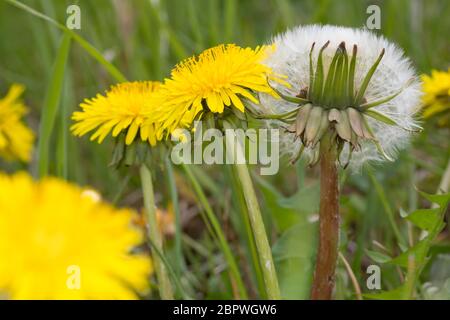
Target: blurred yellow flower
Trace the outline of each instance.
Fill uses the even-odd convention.
[[[149,121],[160,122],[157,133],[160,140],[164,133],[169,134],[179,127],[189,127],[195,119],[199,119],[204,111],[209,111],[215,113],[223,113],[225,108],[233,106],[242,113],[245,109],[242,98],[246,98],[256,104],[260,103],[251,92],[264,92],[274,94],[267,82],[267,77],[273,76],[270,68],[262,63],[273,47],[258,47],[254,50],[250,48],[242,48],[233,44],[217,46],[204,51],[197,57],[192,57],[180,63],[172,70],[170,79],[166,79],[157,94],[152,97],[156,101],[151,105],[157,105],[157,110],[149,110],[148,115]]]
[[[16,160],[27,162],[31,160],[34,138],[34,134],[22,121],[22,117],[27,113],[27,109],[19,98],[24,90],[24,86],[17,84],[13,84],[4,98],[0,99],[0,156],[9,161]]]
[[[422,75],[423,87],[424,94],[423,99],[424,110],[423,117],[428,118],[439,114],[439,124],[444,125],[450,123],[450,67],[447,72],[443,71],[433,70],[431,76],[427,75]]]
[[[148,104],[153,93],[159,87],[160,83],[151,81],[143,81],[141,82],[132,82],[122,83],[114,86],[104,95],[97,94],[95,98],[85,100],[80,106],[82,110],[73,113],[72,118],[76,123],[70,128],[75,136],[82,136],[91,131],[96,130],[90,137],[91,141],[97,139],[100,144],[112,130],[112,137],[117,137],[122,131],[126,130],[126,136],[125,141],[127,145],[131,144],[139,134],[143,141],[148,141],[153,145],[156,143],[154,130],[154,124],[143,124],[143,112],[144,106]]]
[[[36,183],[28,174],[20,173],[13,176],[0,175],[0,295],[12,299],[131,299],[138,298],[138,292],[144,292],[148,287],[148,277],[152,269],[149,257],[143,254],[132,254],[131,250],[143,242],[143,233],[132,226],[132,220],[135,213],[127,209],[116,209],[100,200],[100,196],[91,190],[84,190],[76,186],[54,178],[47,178]]]

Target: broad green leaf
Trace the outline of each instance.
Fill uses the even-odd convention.
[[[436,209],[419,209],[413,212],[406,217],[406,219],[410,221],[415,225],[420,228],[424,230],[429,231],[433,230],[440,221],[440,211],[437,207]]]
[[[269,212],[270,216],[274,219],[275,224],[278,230],[282,232],[294,225],[301,222],[307,222],[310,215],[318,212],[319,196],[319,185],[317,184],[303,188],[291,197],[284,197],[277,189],[264,179],[256,178],[259,188],[263,195],[265,204],[264,209]]]
[[[392,290],[380,292],[381,293],[371,294],[365,294],[363,295],[365,298],[377,300],[400,300],[404,298],[406,289],[403,285]]]
[[[308,299],[309,297],[314,267],[315,254],[317,245],[317,223],[311,223],[307,222],[297,224],[285,231],[274,245],[272,250],[278,276],[282,298],[287,299]]]
[[[433,203],[435,203],[439,205],[441,207],[447,206],[450,201],[450,193],[442,194],[429,194],[424,192],[420,192],[419,190],[419,192],[424,198]]]
[[[414,258],[416,265],[422,264],[425,260],[429,247],[429,241],[425,238],[409,249],[398,256],[390,260],[389,263],[401,266],[402,267],[407,268],[410,257]]]

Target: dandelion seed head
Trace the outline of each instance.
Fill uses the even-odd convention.
[[[408,144],[411,134],[410,130],[416,130],[418,126],[415,116],[419,108],[421,93],[420,84],[410,60],[406,57],[401,49],[381,36],[375,34],[367,30],[333,26],[310,25],[297,27],[275,37],[272,42],[277,49],[265,62],[276,74],[282,74],[286,76],[286,81],[291,85],[289,89],[281,84],[273,83],[273,87],[286,95],[295,96],[299,94],[300,89],[308,87],[310,78],[309,55],[314,42],[315,50],[312,55],[313,64],[317,65],[319,50],[327,41],[331,41],[323,52],[324,73],[326,75],[337,48],[343,41],[350,52],[353,46],[357,45],[357,54],[354,85],[356,89],[360,87],[365,76],[384,48],[384,55],[370,81],[364,96],[367,101],[375,101],[394,93],[407,83],[410,83],[401,93],[391,100],[374,107],[376,111],[381,112],[397,122],[398,126],[391,126],[368,117],[367,121],[388,156],[394,157],[398,150],[402,149]],[[370,141],[362,141],[360,150],[354,150],[349,165],[357,170],[365,161],[379,161],[384,159]],[[276,114],[288,112],[296,108],[295,104],[264,94],[259,94],[261,103],[260,110],[266,114]],[[296,154],[303,144],[300,139],[294,140],[294,134],[282,130],[281,141],[282,152],[289,154]],[[348,157],[349,147],[346,146],[340,156],[344,163]],[[310,158],[312,154],[311,148],[305,148],[304,157]],[[273,126],[275,121],[268,121],[267,126]]]

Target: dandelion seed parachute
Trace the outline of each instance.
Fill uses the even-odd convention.
[[[11,176],[0,174],[0,296],[12,299],[133,299],[138,298],[138,292],[143,293],[148,289],[148,277],[152,269],[149,258],[144,254],[132,254],[131,250],[143,242],[142,232],[130,224],[136,213],[128,209],[117,209],[101,201],[99,195],[91,190],[84,190],[76,186],[54,178],[47,178],[36,183],[28,174],[21,173]],[[70,276],[77,276],[75,270],[79,270],[79,282]]]
[[[323,50],[323,64],[326,75],[337,48],[343,41],[350,49],[353,45],[357,46],[357,57],[355,69],[355,88],[359,88],[369,69],[384,49],[384,55],[370,82],[365,95],[366,101],[374,101],[394,93],[403,87],[405,83],[412,82],[391,100],[378,106],[374,109],[387,115],[400,126],[392,126],[370,119],[368,121],[385,152],[391,157],[395,157],[396,151],[407,145],[412,130],[417,130],[415,115],[418,110],[421,94],[419,81],[409,59],[405,57],[402,50],[389,41],[366,30],[332,26],[311,25],[298,27],[274,38],[273,43],[277,49],[265,62],[276,74],[282,74],[287,77],[286,81],[290,84],[290,89],[273,82],[274,87],[289,96],[297,96],[302,89],[308,87],[310,78],[309,54],[313,43],[319,48],[329,41],[329,45]],[[350,165],[357,170],[365,161],[373,160],[380,161],[384,159],[375,147],[369,141],[362,141],[360,150],[353,151]],[[271,95],[260,94],[261,105],[260,110],[265,115],[285,113],[291,110],[297,106],[282,99],[274,99]],[[282,150],[287,154],[296,154],[303,146],[300,139],[294,140],[294,134],[284,131],[281,137]],[[347,161],[349,149],[348,144],[341,154],[342,163]],[[303,155],[313,157],[315,151],[307,147]],[[317,65],[318,54],[319,50],[315,50],[312,55],[313,64]],[[268,121],[268,125],[280,127],[280,122]]]

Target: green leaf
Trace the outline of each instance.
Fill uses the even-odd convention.
[[[64,77],[66,64],[69,54],[71,38],[71,34],[65,33],[62,39],[52,71],[49,85],[46,92],[44,106],[41,113],[42,117],[40,123],[39,134],[38,157],[38,169],[39,177],[46,176],[49,172],[49,157],[52,133],[55,125],[55,121],[60,103],[60,99],[63,88]]]
[[[382,264],[388,262],[393,259],[391,257],[387,255],[376,251],[366,250],[366,254],[375,262]]]
[[[363,295],[365,298],[377,300],[401,300],[404,298],[406,289],[405,286],[400,286],[392,290],[386,291],[380,292],[382,293],[370,294],[365,294]]]
[[[314,263],[317,244],[317,223],[311,223],[308,222],[295,225],[285,231],[274,245],[272,250],[280,285],[282,299],[308,299],[310,294],[310,290],[314,268]]]
[[[436,209],[419,209],[413,212],[406,217],[406,219],[410,221],[415,225],[420,228],[427,231],[432,231],[440,221],[440,211],[437,207]]]
[[[429,243],[426,239],[422,240],[412,247],[398,256],[388,261],[388,263],[400,266],[406,268],[408,267],[409,259],[413,257],[416,265],[421,265],[425,262],[428,250],[429,250]]]
[[[319,196],[319,185],[317,184],[300,189],[297,193],[290,197],[285,197],[273,186],[267,181],[255,176],[256,181],[263,195],[265,204],[264,208],[269,212],[274,221],[277,228],[282,233],[293,225],[300,223],[306,223],[310,215],[318,212]]]
[[[424,198],[433,203],[434,203],[438,204],[441,208],[444,207],[446,207],[450,201],[450,193],[442,194],[430,194],[423,192],[419,191],[419,192]]]

